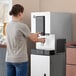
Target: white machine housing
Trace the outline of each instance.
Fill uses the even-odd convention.
[[[46,76],[50,76],[50,56],[41,55],[37,55],[31,54],[31,76]],[[45,75],[45,74],[46,74],[47,75]]]
[[[45,43],[37,42],[36,45],[36,49],[40,49],[50,51],[51,50],[55,50],[55,35],[51,34],[50,35],[40,36],[38,37],[41,38],[45,38]]]
[[[51,29],[50,22],[51,24],[50,19],[50,14],[51,16],[50,12],[32,12],[31,15],[31,28],[32,26],[31,31],[32,33],[36,33],[36,17],[39,16],[45,16],[45,33],[49,33],[50,35],[51,31]]]
[[[47,51],[55,50],[55,35],[53,34],[51,34],[51,30],[50,27],[51,29],[50,22],[50,12],[35,12],[31,13],[31,33],[41,32],[43,31],[36,31],[36,27],[37,29],[36,24],[36,17],[38,16],[39,17],[44,16],[45,18],[45,25],[42,26],[45,26],[45,33],[46,35],[42,36],[43,35],[39,35],[39,38],[45,38],[45,43],[37,42],[36,43],[36,49],[49,50]],[[40,29],[42,28],[37,28]],[[46,34],[50,34],[48,35]],[[42,22],[42,24],[43,24],[43,23]]]

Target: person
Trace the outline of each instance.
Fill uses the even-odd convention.
[[[28,61],[27,46],[27,38],[28,38],[34,42],[43,42],[44,44],[45,40],[44,38],[38,38],[39,33],[35,33],[34,35],[34,33],[30,33],[30,30],[26,24],[20,22],[23,18],[24,7],[23,6],[19,4],[15,4],[15,6],[14,4],[10,12],[9,13],[12,17],[12,21],[11,21],[7,24],[6,33],[7,44],[6,59],[7,74],[7,76],[28,76]]]

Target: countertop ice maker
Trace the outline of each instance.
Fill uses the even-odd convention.
[[[65,47],[64,46],[65,43],[69,41],[72,41],[72,14],[70,13],[54,12],[32,12],[31,15],[31,33],[37,33],[38,32],[42,34],[38,35],[40,36],[38,37],[45,38],[45,43],[44,44],[39,42],[36,43],[36,49],[49,50],[47,51],[55,50],[55,52],[60,52],[60,50],[62,50],[61,53],[63,51]],[[59,48],[60,45],[61,48]]]

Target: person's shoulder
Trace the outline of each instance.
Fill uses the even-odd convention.
[[[7,25],[12,24],[12,21],[11,21],[7,23]]]
[[[17,23],[13,21],[11,21],[6,24],[8,25],[16,25]]]
[[[18,21],[18,25],[17,28],[21,29],[25,29],[26,28],[27,29],[28,28],[27,24],[26,24],[19,22]]]
[[[17,23],[20,25],[26,26],[26,24],[19,22]]]
[[[12,22],[8,22],[6,25],[6,27],[9,27],[10,26],[14,24]]]
[[[27,24],[19,22],[19,24],[18,22],[19,27],[26,28],[28,27]]]

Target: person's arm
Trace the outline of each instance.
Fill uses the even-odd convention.
[[[30,28],[29,30],[28,26],[23,24],[23,25],[19,27],[19,31],[23,33],[25,37],[29,38],[31,41],[36,42],[43,42],[44,44],[45,40],[44,38],[38,38],[39,33],[30,33]]]
[[[28,37],[31,41],[36,42],[40,42],[44,43],[45,42],[45,38],[38,38],[39,33],[30,33],[30,35]]]

